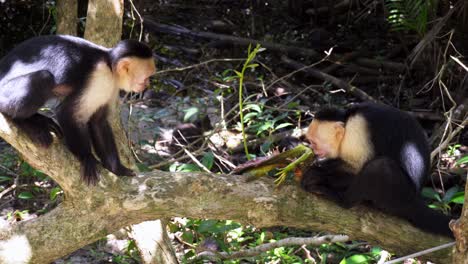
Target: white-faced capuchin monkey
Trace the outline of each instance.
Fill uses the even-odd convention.
[[[420,195],[421,188],[429,173],[430,165],[430,152],[428,143],[424,132],[416,120],[408,114],[391,107],[378,104],[367,103],[356,105],[346,110],[328,108],[318,111],[308,129],[307,138],[318,160],[316,164],[305,170],[301,182],[302,187],[307,191],[327,194],[345,208],[349,208],[361,202],[368,202],[372,205],[388,213],[407,219],[416,226],[429,232],[446,236],[453,237],[449,225],[450,217],[427,207]]]
[[[133,40],[120,41],[114,48],[109,49],[77,37],[55,35],[57,36],[43,36],[32,38],[18,45],[0,60],[0,112],[8,116],[37,144],[46,148],[53,142],[51,131],[63,134],[66,145],[81,163],[81,177],[88,184],[96,184],[98,180],[97,161],[92,153],[92,146],[104,167],[119,176],[127,175],[131,176],[135,173],[121,164],[112,131],[107,119],[108,115],[117,99],[120,89],[129,92],[142,92],[149,83],[149,77],[155,73],[155,65],[151,49],[144,44]],[[44,105],[47,100],[54,97],[64,98],[56,114],[60,128],[49,118],[37,113],[38,109]]]

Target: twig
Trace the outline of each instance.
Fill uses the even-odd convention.
[[[135,11],[140,20],[140,34],[138,40],[140,41],[142,40],[143,30],[144,25],[142,16],[141,15],[135,6],[132,0],[129,0],[130,3],[132,8],[132,11]],[[134,18],[133,19],[134,21]]]
[[[314,77],[322,80],[327,81],[340,88],[354,95],[360,99],[364,101],[370,101],[377,102],[377,100],[360,89],[354,86],[349,84],[342,80],[328,74],[312,68],[308,68],[308,69],[303,70],[308,74]],[[289,65],[294,68],[303,68],[304,65],[289,58],[285,56],[282,56],[281,59],[283,62]]]
[[[333,61],[330,60],[333,64],[324,69],[323,72],[330,74],[330,73],[334,71],[340,67],[344,66],[346,62],[351,60],[361,55],[361,52],[357,51],[349,53],[348,53],[343,56],[340,58]]]
[[[462,2],[459,2],[452,8],[441,18],[439,20],[432,28],[429,32],[426,33],[424,37],[416,46],[412,51],[408,58],[410,62],[410,67],[414,66],[413,65],[419,57],[423,50],[431,43],[433,43],[433,40],[442,29],[443,27],[447,25],[447,21],[452,15],[455,11],[460,10],[460,5],[463,4],[463,0]]]
[[[356,59],[356,63],[360,64],[360,65],[376,69],[380,68],[389,70],[395,72],[404,72],[407,66],[403,63],[394,62],[379,60],[363,58]]]
[[[409,258],[412,258],[428,254],[433,252],[436,251],[453,246],[454,244],[455,246],[455,242],[451,242],[442,245],[425,250],[409,255],[396,259],[389,261],[388,261],[383,264],[391,264],[400,262],[405,260]]]
[[[0,199],[6,194],[11,191],[15,189],[17,185],[15,184],[12,185],[6,189],[1,192],[0,195]]]
[[[231,253],[206,251],[200,253],[189,261],[193,263],[198,260],[205,258],[214,261],[252,257],[256,256],[262,253],[279,247],[288,246],[314,245],[317,246],[326,243],[345,242],[349,240],[349,237],[345,235],[327,235],[319,237],[301,238],[295,237],[283,239],[275,242],[263,244],[256,247]]]
[[[188,156],[203,170],[209,173],[211,173],[212,172],[196,158],[195,155],[188,150],[187,150],[185,146],[179,142],[175,137],[174,140],[176,140],[179,146],[183,149],[187,156]]]
[[[444,141],[440,143],[438,147],[434,149],[431,153],[431,160],[433,160],[437,154],[439,154],[441,150],[446,148],[449,144],[452,139],[459,133],[461,132],[466,125],[468,125],[468,119],[465,119],[461,124],[450,133]]]
[[[457,63],[468,72],[468,67],[459,60],[458,58],[451,55],[450,54],[450,58],[456,62]]]
[[[316,9],[308,9],[304,12],[308,15],[312,15],[312,16],[320,14],[329,12],[330,10],[328,6],[324,6]],[[351,2],[350,0],[344,0],[339,3],[333,6],[333,10],[342,9],[348,7]]]
[[[190,69],[199,67],[210,63],[217,62],[229,62],[236,61],[240,62],[245,60],[246,59],[231,58],[227,58],[223,59],[212,59],[196,64],[183,67],[176,68],[158,71],[154,74],[157,75],[170,72],[184,71]]]
[[[0,163],[0,168],[4,170],[7,174],[11,176],[18,177],[19,175],[5,166],[1,164]]]
[[[151,31],[176,35],[185,35],[198,38],[211,39],[227,41],[241,45],[252,45],[254,46],[258,44],[267,49],[272,51],[276,51],[294,54],[311,57],[318,57],[318,53],[315,50],[296,47],[290,45],[286,45],[252,39],[237,37],[229,35],[223,34],[219,34],[208,32],[204,32],[191,30],[184,27],[179,26],[175,26],[163,24],[156,22],[147,17],[145,17],[144,23],[147,29]]]
[[[323,58],[317,62],[314,63],[309,65],[304,65],[301,67],[299,67],[295,70],[275,80],[269,84],[267,85],[266,89],[268,89],[272,86],[278,82],[282,81],[290,77],[299,72],[306,71],[306,70],[316,66],[325,61],[329,56],[328,54],[327,56]]]

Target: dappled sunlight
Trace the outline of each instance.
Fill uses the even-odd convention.
[[[4,115],[0,115],[0,130],[2,133],[11,134],[12,131],[10,126]]]
[[[25,235],[14,235],[9,239],[0,241],[0,263],[16,263],[18,264],[23,263],[28,263],[32,256],[32,251],[31,246],[28,240]]]

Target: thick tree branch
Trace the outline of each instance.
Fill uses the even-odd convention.
[[[101,180],[97,186],[87,187],[79,179],[79,165],[62,144],[55,142],[51,148],[46,150],[35,147],[5,119],[0,118],[0,135],[17,149],[28,161],[48,174],[62,186],[66,199],[62,204],[47,214],[33,220],[20,222],[9,229],[4,228],[0,230],[0,263],[8,263],[5,258],[1,259],[6,254],[20,249],[31,254],[22,254],[32,263],[47,263],[97,240],[125,226],[147,220],[178,216],[197,218],[230,219],[259,227],[284,226],[349,235],[353,239],[361,239],[383,246],[386,250],[400,254],[410,253],[445,243],[448,239],[422,232],[404,221],[362,206],[346,210],[323,198],[304,192],[295,185],[286,185],[276,190],[273,181],[267,178],[251,182],[246,182],[246,177],[233,175],[218,175],[206,173],[173,173],[158,171],[142,174],[132,178],[119,178],[101,169]],[[433,260],[447,259],[448,251],[441,251],[432,256]]]

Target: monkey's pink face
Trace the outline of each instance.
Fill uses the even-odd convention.
[[[339,150],[343,136],[344,130],[340,123],[335,122],[319,121],[314,120],[310,125],[307,132],[306,137],[309,142],[314,153],[317,157],[321,159],[328,158],[337,158],[339,155]]]
[[[144,59],[131,57],[122,59],[118,64],[117,69],[119,77],[119,87],[127,92],[136,92],[138,93],[143,92],[150,83],[150,77],[155,74],[156,70],[154,59],[152,58]]]
[[[133,85],[132,86],[132,91],[135,92],[139,93],[142,92],[149,86],[150,82],[150,76],[149,76],[144,79],[140,78],[141,79],[136,79],[132,81]]]
[[[153,59],[151,58],[152,59],[140,60],[137,62],[135,67],[133,67],[132,76],[132,80],[131,84],[132,88],[131,88],[133,92],[137,92],[138,93],[143,91],[147,88],[150,83],[150,77],[155,74],[156,70],[155,64]]]

